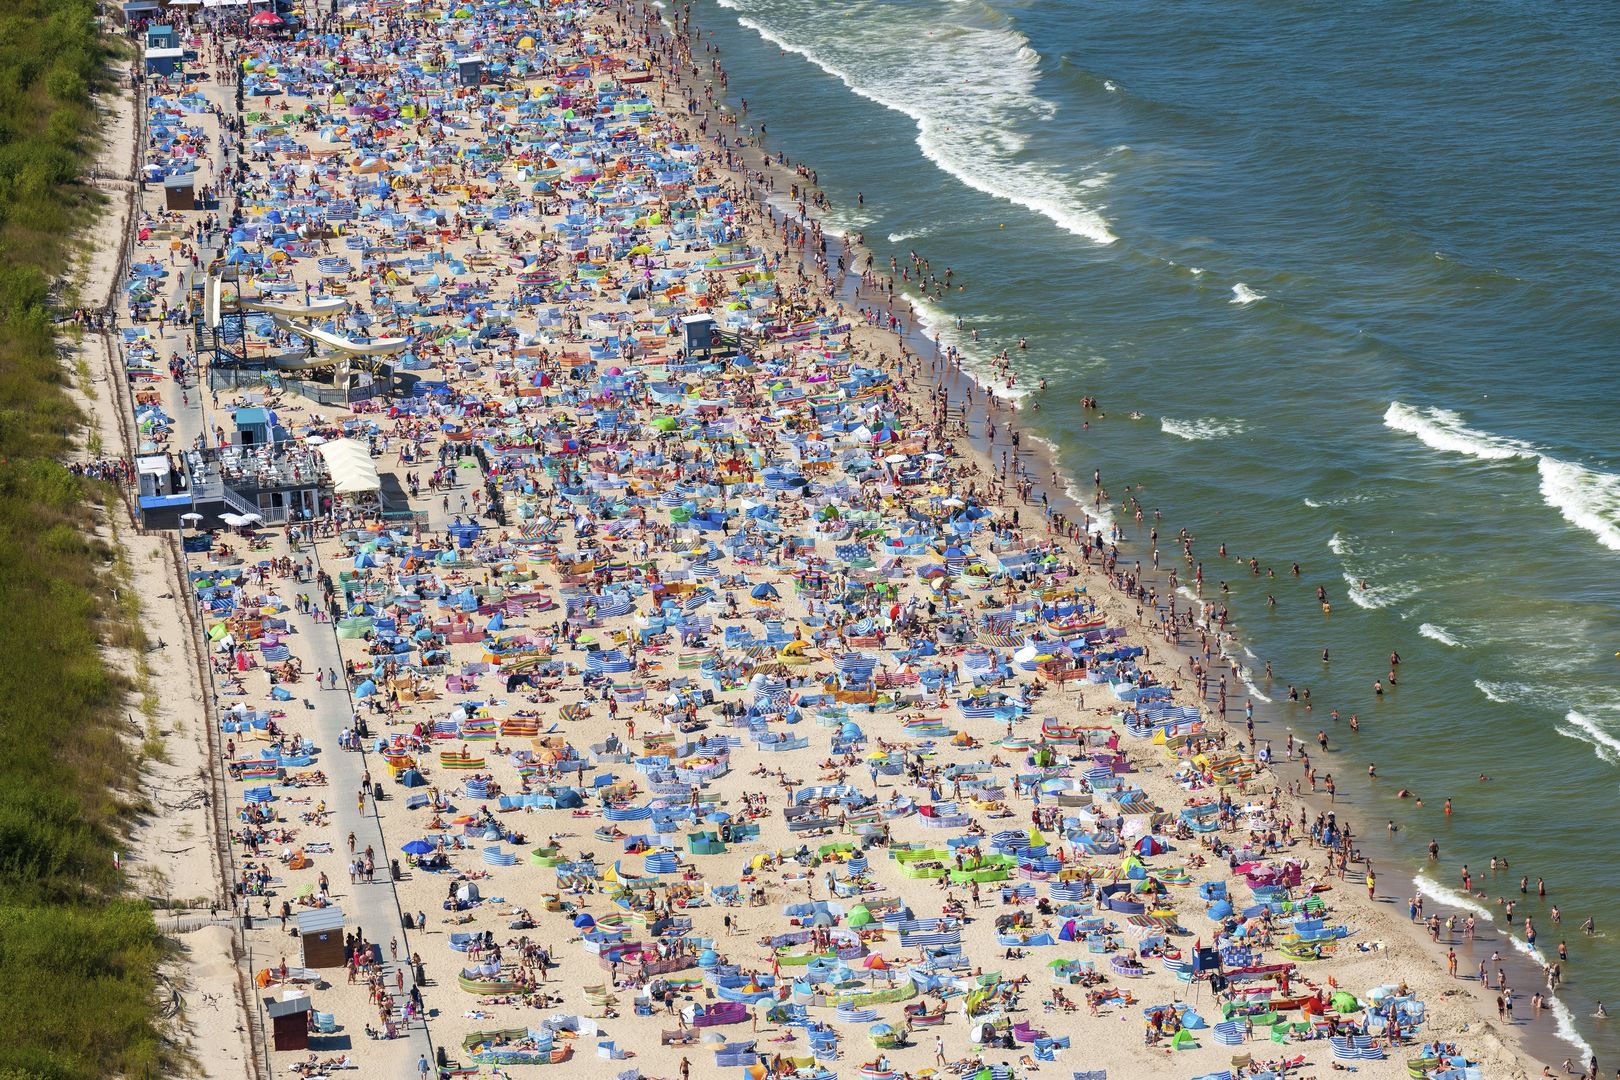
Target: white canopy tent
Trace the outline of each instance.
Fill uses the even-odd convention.
[[[334,493],[341,495],[356,495],[380,493],[381,483],[377,469],[366,445],[353,439],[337,439],[318,446],[332,480]]]

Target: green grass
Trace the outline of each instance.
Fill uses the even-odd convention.
[[[124,897],[125,882],[111,860],[134,804],[135,759],[118,733],[131,680],[106,664],[101,646],[129,641],[131,632],[110,593],[116,580],[114,550],[94,538],[97,504],[117,507],[115,495],[76,478],[61,463],[83,421],[67,391],[73,377],[57,353],[51,283],[66,267],[73,236],[94,216],[99,200],[76,180],[93,149],[97,122],[90,96],[104,80],[110,44],[98,36],[87,0],[9,0],[0,7],[0,989],[0,1080],[33,1077],[67,1080],[114,1075],[154,1077],[168,1071],[163,1042],[154,1025],[154,974],[163,947],[146,906]]]

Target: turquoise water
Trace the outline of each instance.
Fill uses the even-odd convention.
[[[1333,7],[1190,2],[1119,5],[1068,2],[723,0],[696,8],[696,24],[722,49],[732,102],[748,99],[747,124],[768,123],[770,145],[816,166],[841,228],[860,233],[884,261],[916,252],[966,286],[929,306],[930,325],[983,375],[994,352],[1014,350],[1021,393],[1046,378],[1045,393],[1024,399],[1023,426],[1050,441],[1072,477],[1099,469],[1116,497],[1128,482],[1162,515],[1161,536],[1191,530],[1208,585],[1230,581],[1232,619],[1253,659],[1255,699],[1303,735],[1333,726],[1328,710],[1359,714],[1361,734],[1334,728],[1331,769],[1346,788],[1376,760],[1379,781],[1353,793],[1369,832],[1395,817],[1408,874],[1423,868],[1430,837],[1442,845],[1435,883],[1455,889],[1462,861],[1486,880],[1488,910],[1526,874],[1545,877],[1570,941],[1564,1032],[1613,1059],[1620,1041],[1589,1017],[1595,1000],[1620,1001],[1620,952],[1607,935],[1585,940],[1575,924],[1594,914],[1600,930],[1620,924],[1620,900],[1606,850],[1620,775],[1620,394],[1620,205],[1611,195],[1620,167],[1620,10],[1592,3]],[[1218,544],[1278,571],[1274,581],[1217,556]],[[1375,697],[1391,649],[1403,656],[1398,688]],[[1542,946],[1557,946],[1559,930],[1532,900]],[[1287,684],[1311,688],[1313,716],[1286,702]],[[1082,429],[1081,395],[1097,394],[1106,413]],[[1491,855],[1509,858],[1513,872],[1490,880]],[[1421,810],[1393,795],[1404,786],[1426,799]],[[1315,603],[1316,585],[1329,590],[1331,616]],[[1146,538],[1120,514],[1127,538]]]

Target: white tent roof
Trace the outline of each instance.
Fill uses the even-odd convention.
[[[376,467],[365,444],[349,439],[337,439],[317,447],[333,480],[334,491],[338,494],[355,494],[379,491],[381,486]]]

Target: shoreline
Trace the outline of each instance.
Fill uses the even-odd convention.
[[[903,300],[912,327],[896,335],[916,357],[931,353],[934,360],[919,373],[932,388],[947,390],[953,402],[960,401],[965,387],[972,387],[977,399],[964,413],[965,436],[979,457],[980,467],[988,474],[994,470],[994,450],[1013,448],[982,436],[986,420],[997,420],[998,434],[1006,438],[1034,390],[1024,388],[1011,412],[1004,406],[992,413],[984,400],[985,391],[1005,391],[990,375],[973,371],[954,361],[926,331],[925,318],[914,306],[917,299],[910,286],[895,282],[895,300]],[[1099,510],[1079,497],[1078,473],[1064,466],[1059,448],[1044,436],[1026,434],[1023,444],[1017,448],[1017,456],[1035,467],[1029,471],[1037,493],[1045,489],[1052,510],[1091,524],[1087,527],[1101,531],[1119,527],[1121,562],[1127,554],[1143,558],[1149,553],[1147,543],[1127,538],[1122,520],[1114,511],[1127,509],[1110,501]],[[1564,1015],[1557,1020],[1560,1030],[1568,1022],[1568,1035],[1558,1031],[1544,1033],[1519,1022],[1507,1032],[1529,1058],[1551,1064],[1572,1056],[1578,1062],[1592,1050],[1574,1026],[1574,1017],[1561,1000],[1554,999]],[[1509,984],[1516,987],[1540,986],[1540,967],[1525,954],[1522,940],[1496,926],[1500,913],[1488,913],[1487,922],[1501,937],[1476,936],[1477,946],[1469,947],[1460,936],[1443,933],[1440,946],[1456,946],[1460,957],[1478,953],[1477,960],[1491,956],[1490,946],[1506,938],[1511,947],[1504,963],[1495,965],[1510,972]],[[1286,737],[1297,722],[1286,713],[1284,704],[1260,693],[1245,663],[1238,682],[1255,702],[1255,725],[1258,738],[1272,743]],[[1391,891],[1375,905],[1364,905],[1366,913],[1383,922],[1391,933],[1402,933],[1419,945],[1433,967],[1445,971],[1444,952],[1433,953],[1420,924],[1402,923],[1395,912],[1404,898]],[[880,302],[880,298],[864,291],[853,268],[863,256],[877,266],[877,254],[849,236],[846,243],[855,252],[838,293],[840,300],[851,297],[858,303]],[[1357,837],[1359,848],[1378,856],[1373,867],[1395,866],[1407,873],[1411,865],[1397,855],[1374,828],[1370,828]],[[1330,804],[1316,794],[1289,796],[1313,818],[1336,807],[1353,806],[1369,821],[1377,815],[1359,799],[1341,790],[1346,802]],[[1159,587],[1161,601],[1180,599],[1192,606],[1197,596],[1184,584],[1177,590],[1170,589],[1169,574],[1142,567],[1142,582]],[[1469,908],[1446,899],[1447,889],[1420,887],[1421,865],[1405,885],[1435,901],[1447,904],[1447,911],[1465,911]],[[1483,1020],[1489,1021],[1495,992],[1480,986],[1477,980],[1464,980]],[[744,117],[734,98],[725,99],[726,114],[700,103],[700,114],[724,131],[724,116]],[[757,167],[767,154],[757,139],[744,142],[733,131],[731,143]],[[1175,644],[1177,675],[1190,679],[1195,650],[1190,644]],[[1234,631],[1217,647],[1216,656],[1241,664],[1234,654],[1243,649],[1241,637]],[[715,87],[711,79],[694,85],[683,70],[680,85],[689,89],[695,85],[727,95],[727,87]],[[788,167],[768,166],[778,175],[808,185],[808,178],[792,173],[792,158]],[[826,253],[830,259],[846,236],[828,230]],[[836,212],[832,204],[806,204],[812,219]],[[1208,697],[1197,703],[1222,726],[1229,725],[1225,717],[1214,712]],[[667,13],[648,3],[647,8],[669,28]],[[1368,794],[1357,776],[1353,781],[1358,797]],[[725,62],[716,45],[715,55],[722,71]],[[1099,575],[1105,588],[1115,588],[1105,575]],[[785,153],[787,148],[778,144],[769,154]],[[1272,772],[1280,786],[1284,781],[1274,766]],[[1050,473],[1058,477],[1055,485],[1045,479]],[[1174,552],[1164,566],[1175,567]],[[1039,509],[1038,505],[1024,499],[1022,505]],[[1134,629],[1145,633],[1146,622]],[[1480,906],[1470,897],[1470,906]]]

